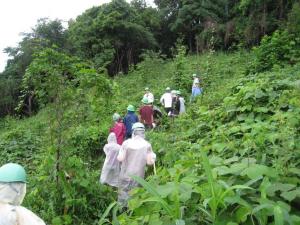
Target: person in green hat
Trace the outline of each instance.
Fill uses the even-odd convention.
[[[154,121],[153,114],[153,108],[151,104],[150,102],[149,104],[148,98],[144,97],[142,100],[143,105],[139,110],[140,118],[140,122],[144,124],[146,128],[147,129],[151,129],[153,126]]]
[[[132,134],[132,125],[137,122],[139,122],[138,116],[135,113],[135,107],[132,105],[128,105],[127,109],[127,113],[123,120],[124,123],[126,128],[126,139],[130,138]]]
[[[44,221],[32,212],[29,210],[21,206],[26,193],[26,173],[24,169],[21,165],[13,163],[9,163],[0,167],[0,224],[7,225],[41,225],[45,225]]]
[[[145,93],[143,97],[143,98],[147,98],[148,99],[148,103],[151,104],[155,103],[154,102],[154,95],[151,93],[149,88],[147,86],[145,89]]]

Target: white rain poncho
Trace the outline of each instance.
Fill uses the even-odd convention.
[[[0,225],[45,225],[45,223],[37,216],[29,210],[21,206],[20,205],[25,197],[26,191],[26,183],[15,182],[13,183],[0,183]]]
[[[133,188],[138,186],[138,183],[131,178],[130,176],[134,175],[139,177],[144,178],[145,172],[145,167],[148,163],[148,165],[153,165],[155,161],[156,157],[155,153],[153,153],[152,149],[151,144],[144,139],[144,131],[138,130],[133,132],[133,137],[130,139],[125,141],[122,146],[120,152],[118,156],[118,159],[121,163],[122,161],[120,174],[119,179],[118,202],[123,206],[127,206],[127,201],[129,197],[129,193]]]
[[[117,141],[116,136],[114,133],[110,133],[107,140],[108,144],[105,145],[103,149],[106,155],[106,158],[104,162],[100,178],[100,182],[103,184],[107,184],[111,186],[118,187],[118,181],[120,169],[120,164],[118,160],[117,159],[121,146],[117,144]]]
[[[181,114],[185,113],[186,109],[185,111],[185,101],[183,97],[179,97],[180,105],[179,115],[180,114]]]

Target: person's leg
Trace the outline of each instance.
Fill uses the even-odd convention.
[[[138,183],[130,179],[131,180],[120,180],[119,182],[118,197],[118,201],[119,205],[123,208],[126,208],[128,204],[129,196],[130,198],[129,192],[134,188],[138,186]]]
[[[192,91],[192,93],[190,98],[190,102],[193,102],[195,97],[195,89],[193,86]]]

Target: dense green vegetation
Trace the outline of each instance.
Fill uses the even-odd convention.
[[[17,162],[25,166],[29,174],[28,193],[23,204],[38,214],[49,224],[57,225],[78,224],[112,224],[177,225],[219,224],[234,225],[238,224],[267,225],[300,224],[300,172],[299,168],[300,156],[300,41],[299,37],[300,5],[295,1],[205,1],[204,2],[156,0],[157,8],[147,7],[143,1],[134,1],[129,4],[121,0],[115,0],[110,3],[87,10],[74,21],[70,21],[68,30],[63,28],[60,21],[40,20],[31,33],[25,35],[18,47],[5,49],[12,57],[5,70],[0,76],[0,163]],[[162,125],[146,134],[158,156],[156,176],[150,166],[145,180],[137,178],[142,187],[132,191],[132,198],[126,211],[120,211],[115,203],[116,190],[98,183],[103,159],[102,148],[106,141],[113,112],[125,115],[128,103],[139,107],[146,85],[154,94],[157,103],[166,86],[181,90],[187,102],[187,113],[174,121],[164,116]],[[189,103],[192,73],[199,73],[203,82],[204,93],[195,103]]]
[[[5,52],[11,57],[8,61],[5,69],[0,75],[0,116],[20,114],[24,116],[30,116],[38,110],[35,93],[22,94],[22,80],[28,67],[37,55],[46,48],[53,48],[68,55],[75,56],[84,62],[88,62],[99,74],[105,71],[111,76],[121,73],[127,74],[138,63],[143,60],[142,54],[149,50],[159,52],[166,57],[171,58],[175,56],[176,45],[179,39],[181,44],[185,45],[189,53],[202,53],[212,49],[230,51],[239,49],[244,47],[248,49],[258,44],[265,35],[271,35],[274,31],[279,30],[273,36],[264,38],[268,44],[265,49],[261,51],[258,58],[266,61],[263,65],[257,66],[257,71],[269,69],[275,64],[280,64],[281,60],[293,64],[297,61],[299,54],[295,49],[299,44],[300,4],[298,0],[280,0],[276,1],[264,0],[233,0],[183,1],[155,0],[156,8],[147,6],[144,0],[134,0],[129,3],[123,0],[113,0],[112,2],[88,9],[74,20],[69,21],[68,28],[64,28],[60,20],[51,21],[47,19],[40,19],[30,33],[23,33],[23,40],[15,47],[6,47]],[[21,96],[28,106],[21,111],[15,112]]]

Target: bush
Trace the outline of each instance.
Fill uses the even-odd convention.
[[[278,30],[271,35],[273,36],[265,36],[262,40],[259,47],[253,48],[256,58],[252,67],[251,72],[260,72],[272,69],[276,65],[282,66],[286,64],[294,64],[300,60],[300,38],[288,33],[288,31],[280,31]]]

